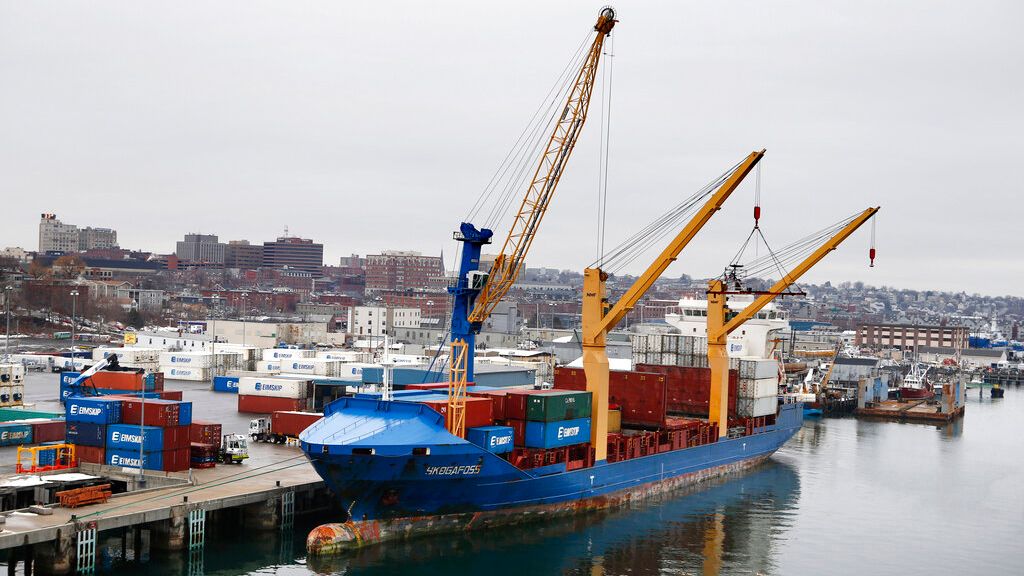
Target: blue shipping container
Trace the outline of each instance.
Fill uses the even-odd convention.
[[[514,445],[514,431],[512,427],[504,426],[487,426],[467,429],[467,440],[493,453],[503,453],[512,452]]]
[[[0,423],[0,446],[5,446],[25,444],[30,444],[32,441],[32,428],[31,424],[22,424]]]
[[[138,450],[108,449],[106,452],[106,464],[112,466],[116,466],[128,468],[139,468],[140,456]],[[162,470],[163,466],[162,459],[162,452],[155,451],[142,453],[142,468],[150,470]]]
[[[66,421],[88,422],[100,424],[115,424],[121,422],[121,415],[122,401],[90,397],[69,397],[66,402]]]
[[[551,422],[527,421],[526,424],[524,441],[526,446],[532,448],[554,448],[589,442],[590,438],[590,418],[582,418],[580,419]]]
[[[238,385],[239,377],[235,376],[215,376],[213,384],[213,390],[217,392],[221,392],[238,393]]]
[[[65,428],[66,430],[65,437],[67,442],[70,443],[90,446],[103,447],[106,441],[106,425],[99,424],[88,422],[78,422],[68,421]]]
[[[60,375],[60,383],[62,386],[66,385],[70,385],[76,379],[81,375],[77,372],[62,372]]]
[[[178,402],[179,410],[178,425],[180,426],[191,425],[192,421],[192,402]]]
[[[145,426],[119,424],[107,426],[106,444],[108,448],[138,451],[141,442],[144,451],[159,451],[163,449],[163,428],[152,426]]]
[[[142,397],[144,394],[146,399],[156,399],[160,398],[160,392],[136,392],[112,389],[107,389],[97,388],[95,390],[96,394],[103,396],[116,395]],[[63,385],[61,387],[61,403],[66,403],[67,398],[74,394],[82,396],[80,388],[79,390]],[[92,388],[88,388],[88,395],[92,394]]]

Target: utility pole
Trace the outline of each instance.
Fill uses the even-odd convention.
[[[74,289],[69,293],[72,297],[72,315],[71,338],[71,342],[72,362],[75,356],[74,352],[76,329],[76,310],[77,298],[80,292],[76,289]]]
[[[9,361],[10,357],[9,351],[10,329],[10,295],[13,290],[13,286],[9,285],[4,287],[4,298],[5,306],[6,326],[5,351],[4,361]]]

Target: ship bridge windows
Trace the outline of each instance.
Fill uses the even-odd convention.
[[[369,455],[371,456],[375,454],[375,448],[352,448],[352,455]]]
[[[430,447],[416,447],[412,449],[412,455],[417,456],[430,456]]]

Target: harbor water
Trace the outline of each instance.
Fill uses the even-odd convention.
[[[99,573],[157,576],[185,574],[344,574],[348,575],[419,574],[786,574],[1019,574],[1024,564],[1024,552],[1015,541],[1024,531],[1024,498],[1016,485],[1024,475],[1024,449],[1015,433],[1024,417],[1024,390],[1010,388],[1001,401],[970,391],[965,420],[944,426],[863,421],[852,418],[809,420],[795,437],[767,463],[751,471],[619,511],[522,527],[388,543],[335,559],[306,559],[304,551],[305,535],[311,527],[330,518],[306,519],[285,532],[240,533],[234,530],[210,531],[203,551],[170,554],[154,552],[140,564],[119,562],[118,539],[100,540]]]

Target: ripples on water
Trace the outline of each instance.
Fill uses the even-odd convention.
[[[1018,541],[1024,534],[1024,502],[1016,485],[1024,478],[1024,448],[1016,436],[1024,416],[1023,390],[1010,389],[1002,401],[970,395],[965,421],[949,426],[871,422],[848,418],[807,421],[801,431],[766,464],[745,474],[723,479],[627,510],[530,526],[385,544],[345,557],[305,563],[304,536],[312,526],[298,526],[294,535],[222,533],[209,538],[204,557],[156,557],[146,566],[121,568],[115,573],[154,576],[177,574],[310,574],[381,575],[386,574],[567,575],[810,574],[1024,574],[1024,556]]]

